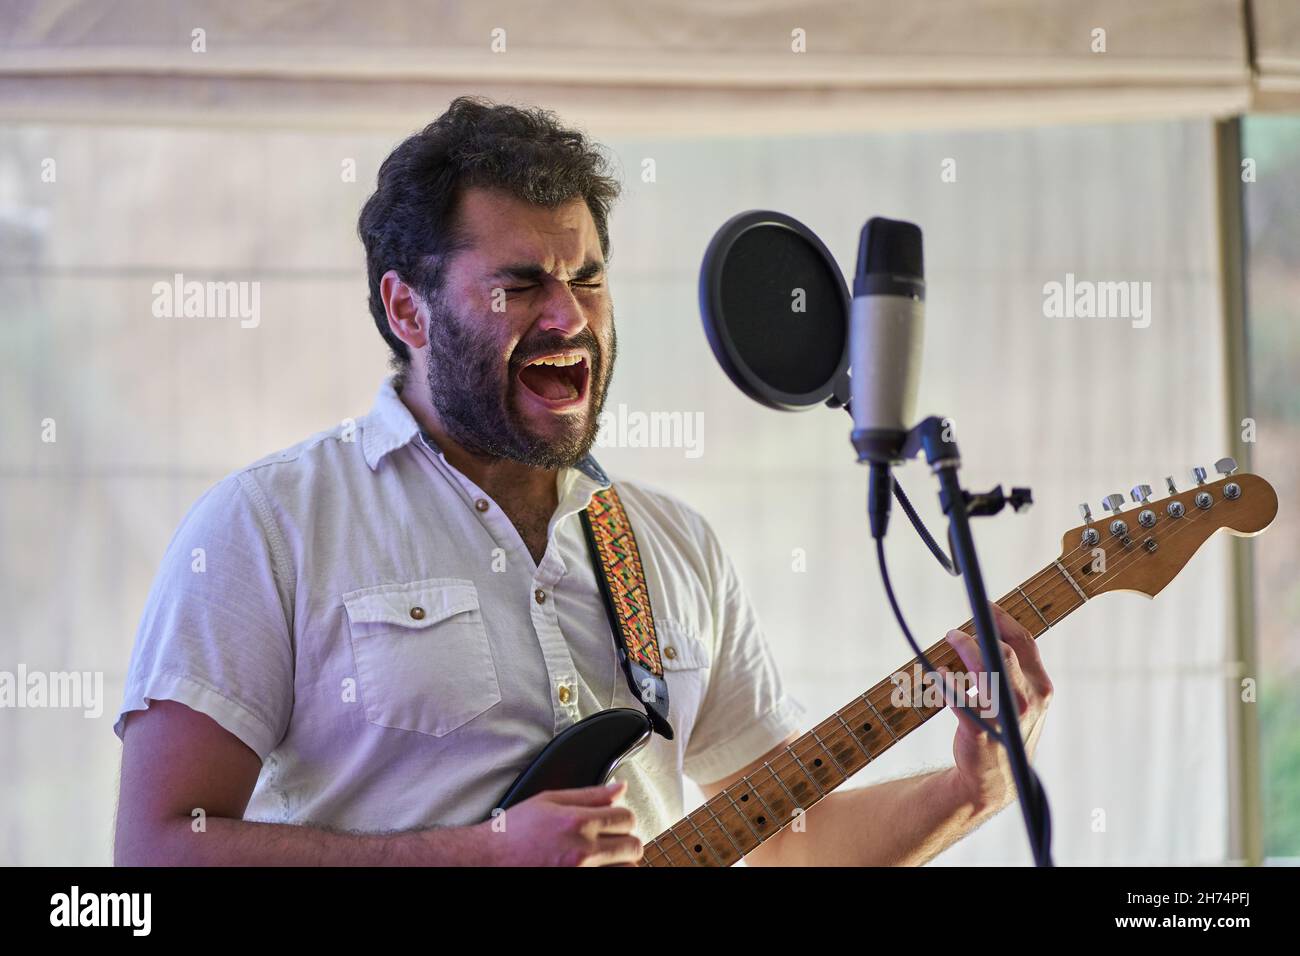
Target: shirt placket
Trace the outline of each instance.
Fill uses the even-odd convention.
[[[557,733],[580,720],[577,673],[568,645],[559,627],[554,592],[566,570],[553,534],[548,541],[547,550],[531,579],[530,618],[544,661],[553,713],[553,732]],[[513,542],[518,535],[506,514],[473,482],[451,467],[440,454],[426,445],[437,467],[461,492],[467,502],[472,505],[480,522],[496,542]]]
[[[577,672],[568,645],[560,629],[554,592],[565,572],[566,568],[552,537],[548,544],[547,551],[532,580],[534,589],[531,607],[534,630],[540,645],[547,670],[554,715],[554,730],[556,734],[580,719]]]

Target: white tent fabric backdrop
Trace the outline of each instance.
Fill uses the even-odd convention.
[[[861,223],[873,213],[908,218],[925,227],[930,300],[919,409],[955,417],[970,485],[1030,484],[1039,503],[1029,514],[982,521],[976,530],[990,590],[998,595],[1057,555],[1061,532],[1077,523],[1075,505],[1218,458],[1226,423],[1210,122],[1192,121],[1009,131],[881,133],[773,138],[630,139],[591,129],[617,153],[628,189],[612,220],[612,277],[621,355],[609,408],[701,413],[705,428],[698,458],[679,448],[597,450],[607,469],[675,493],[707,515],[739,564],[786,678],[816,721],[909,658],[881,593],[862,517],[865,474],[853,462],[843,413],[776,414],[743,399],[716,368],[698,324],[695,287],[700,256],[714,230],[734,212],[755,207],[787,211],[817,230],[847,270]],[[94,864],[109,862],[119,746],[111,731],[137,618],[158,559],[184,511],[223,473],[367,409],[384,368],[384,350],[368,316],[355,216],[399,130],[357,132],[77,125],[12,125],[0,131],[0,424],[0,595],[10,619],[0,646],[0,668],[104,671],[104,714],[9,710],[0,719],[0,862]],[[1212,863],[1228,858],[1226,704],[1231,600],[1226,549],[1212,542],[1154,604],[1129,594],[1101,598],[1042,639],[1057,691],[1037,759],[1054,810],[1056,859],[1063,864]],[[967,618],[963,594],[896,517],[889,546],[901,600],[918,635],[931,641]],[[1147,329],[1124,320],[1045,319],[1042,286],[1069,274],[1101,281],[1150,281],[1154,315]],[[260,281],[261,323],[153,317],[151,287],[179,272],[190,278]],[[955,720],[943,714],[859,777],[860,784],[948,762]],[[1018,813],[1009,811],[940,858],[943,863],[1025,863],[1028,858]],[[933,525],[939,526],[930,477],[920,466],[901,476]],[[57,159],[57,182],[40,181],[43,159]],[[57,443],[40,441],[45,418],[57,421]],[[957,181],[941,181],[944,160],[956,159]],[[643,159],[655,160],[656,182],[642,182]],[[339,175],[354,159],[356,183]]]
[[[566,0],[563,16],[545,16],[536,0],[397,0],[230,3],[191,0],[10,0],[0,35],[0,116],[39,118],[208,122],[215,115],[274,126],[316,124],[401,128],[421,121],[428,103],[448,100],[468,82],[493,97],[526,96],[606,131],[666,133],[846,131],[920,124],[942,126],[1229,115],[1260,104],[1293,109],[1300,100],[1300,34],[1293,0],[926,0],[902,4],[891,0],[725,0],[704,4],[686,0]]]

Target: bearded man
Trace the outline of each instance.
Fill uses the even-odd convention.
[[[635,534],[653,613],[672,730],[617,767],[609,785],[544,791],[507,810],[504,826],[491,813],[510,783],[559,732],[604,709],[642,706],[626,680],[580,515],[612,483],[590,454],[618,353],[610,291],[608,215],[619,190],[601,150],[548,114],[461,96],[434,123],[401,143],[385,161],[358,223],[368,269],[370,314],[392,353],[394,372],[357,426],[334,428],[233,473],[207,492],[186,515],[163,559],[141,621],[116,730],[124,744],[115,855],[119,864],[632,864],[642,859],[643,844],[682,817],[685,776],[711,797],[773,759],[801,734],[802,708],[787,694],[736,570],[703,518],[672,497],[620,479],[615,488]],[[1014,792],[1000,747],[962,719],[951,769],[831,794],[746,858],[757,864],[920,863],[1007,804]],[[998,620],[1032,750],[1051,689],[1032,638],[1005,613]],[[972,669],[980,666],[972,640],[956,631],[949,637]]]

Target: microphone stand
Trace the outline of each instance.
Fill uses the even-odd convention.
[[[908,432],[901,453],[905,460],[915,459],[923,451],[932,472],[938,479],[940,504],[950,523],[950,538],[956,565],[963,578],[986,665],[997,678],[999,713],[1011,718],[1000,722],[1035,863],[1039,866],[1051,866],[1046,798],[1030,768],[1019,726],[1018,712],[1010,683],[1006,678],[1005,667],[971,532],[969,502],[985,502],[990,496],[972,495],[961,488],[957,475],[961,460],[955,440],[945,438],[943,420],[933,416],[925,419]],[[1017,510],[1030,501],[1027,489],[1014,489],[1010,500]],[[995,513],[1001,506],[1001,488],[993,496],[999,501],[995,508],[977,508],[975,514]]]

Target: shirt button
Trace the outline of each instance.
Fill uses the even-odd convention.
[[[545,603],[546,599],[546,594],[543,589],[537,588],[534,593],[536,602],[540,605]]]
[[[419,606],[415,606],[410,609],[410,616],[415,620],[422,620],[425,616],[425,609]]]
[[[561,704],[569,704],[572,695],[568,685],[561,685],[558,690],[558,698]]]
[[[677,653],[674,646],[666,646],[664,649],[664,656],[670,660],[675,660],[677,656]]]
[[[480,498],[475,501],[475,508],[480,512],[486,512],[489,508],[489,503],[486,499]]]

